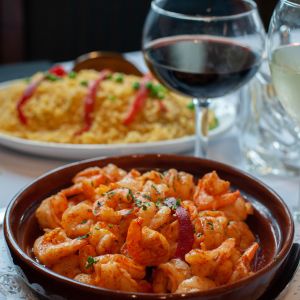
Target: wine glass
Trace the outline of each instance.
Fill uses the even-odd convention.
[[[208,137],[208,111],[209,105],[212,100],[233,92],[242,86],[252,78],[260,66],[265,46],[265,32],[255,3],[251,0],[184,0],[153,0],[144,26],[142,46],[145,60],[149,68],[159,81],[175,91],[193,98],[196,113],[195,128],[196,135],[195,150],[195,156],[207,157]]]
[[[273,85],[279,100],[289,116],[299,127],[300,125],[300,48],[300,0],[281,0],[276,6],[271,19],[268,34],[268,41],[267,45],[268,53],[268,57]],[[294,211],[294,216],[300,223],[300,193],[299,195],[298,203]],[[299,194],[300,192],[300,182],[299,184]]]

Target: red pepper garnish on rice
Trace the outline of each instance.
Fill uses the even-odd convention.
[[[63,76],[67,75],[67,73],[64,68],[60,65],[57,65],[53,66],[53,67],[49,69],[48,73],[55,75],[59,77],[63,77]]]
[[[23,107],[26,103],[32,96],[36,90],[37,88],[43,80],[44,79],[44,75],[40,78],[32,82],[28,85],[17,103],[17,109],[18,117],[21,123],[25,125],[27,124],[27,119],[23,111]]]
[[[140,87],[132,104],[127,114],[127,115],[123,121],[123,124],[127,126],[131,124],[134,120],[136,116],[140,111],[144,105],[150,93],[149,89],[147,87],[147,83],[151,81],[152,77],[152,75],[148,73],[143,78],[140,84]]]
[[[111,72],[108,70],[102,70],[99,74],[98,78],[94,81],[92,83],[88,88],[88,92],[84,100],[84,127],[78,132],[75,134],[79,135],[89,130],[91,126],[93,121],[92,114],[94,111],[95,102],[98,88],[101,82],[108,77],[108,76]]]
[[[184,260],[185,254],[189,252],[192,248],[194,241],[194,228],[191,222],[190,217],[186,209],[181,206],[178,206],[175,211],[178,219],[179,225],[179,234],[176,252],[174,257],[177,258]]]

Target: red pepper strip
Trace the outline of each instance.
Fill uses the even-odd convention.
[[[88,92],[84,100],[84,127],[79,131],[75,134],[79,135],[89,130],[91,126],[93,121],[92,114],[94,110],[94,106],[96,98],[98,88],[100,84],[111,72],[108,70],[102,70],[99,74],[98,78],[89,86]]]
[[[27,119],[23,111],[23,107],[25,104],[32,96],[38,87],[45,77],[43,76],[37,80],[32,82],[28,85],[17,103],[17,109],[18,117],[21,123],[25,125],[27,124]]]
[[[185,254],[189,252],[192,248],[194,241],[194,228],[191,222],[190,217],[186,209],[180,206],[176,208],[176,214],[178,218],[179,226],[179,234],[176,252],[174,257],[177,258],[184,260],[185,256]]]
[[[64,68],[60,65],[56,65],[49,69],[48,73],[55,75],[59,77],[63,77],[63,76],[67,75],[67,73]]]
[[[168,111],[166,106],[165,105],[161,100],[156,100],[158,101],[159,109],[162,113],[166,113]]]
[[[148,97],[150,92],[148,88],[147,87],[147,83],[152,79],[152,75],[148,73],[143,78],[139,89],[137,93],[134,101],[127,114],[127,115],[123,121],[123,124],[127,126],[134,121],[135,118],[138,113],[142,108],[143,107],[145,102]]]

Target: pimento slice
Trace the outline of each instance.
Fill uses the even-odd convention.
[[[25,125],[28,123],[27,119],[23,111],[23,107],[32,96],[42,81],[44,80],[45,76],[43,75],[42,77],[32,82],[28,85],[17,103],[17,109],[18,117],[21,123]]]
[[[54,66],[48,70],[48,73],[55,75],[59,77],[65,77],[63,76],[67,75],[67,73],[64,68],[60,65],[56,65]]]
[[[92,83],[89,87],[88,92],[84,100],[84,127],[75,134],[79,135],[87,131],[91,128],[93,120],[92,114],[94,111],[94,109],[96,98],[98,88],[101,82],[108,77],[111,73],[112,72],[106,69],[100,72],[98,78],[94,81]]]
[[[185,254],[189,252],[192,248],[194,241],[194,228],[191,222],[190,217],[186,209],[181,206],[178,206],[175,212],[177,216],[179,224],[179,234],[176,252],[175,253],[174,258],[179,258],[183,260],[184,260]]]
[[[140,87],[132,104],[127,114],[127,115],[123,121],[123,124],[127,126],[131,124],[134,120],[138,113],[140,112],[146,101],[146,100],[150,94],[150,92],[147,86],[147,83],[151,81],[152,77],[152,75],[148,73],[142,79],[141,84],[140,82]]]

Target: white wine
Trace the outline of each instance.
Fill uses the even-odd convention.
[[[286,111],[300,124],[300,44],[292,44],[278,48],[273,52],[270,65],[273,83],[278,97]]]

